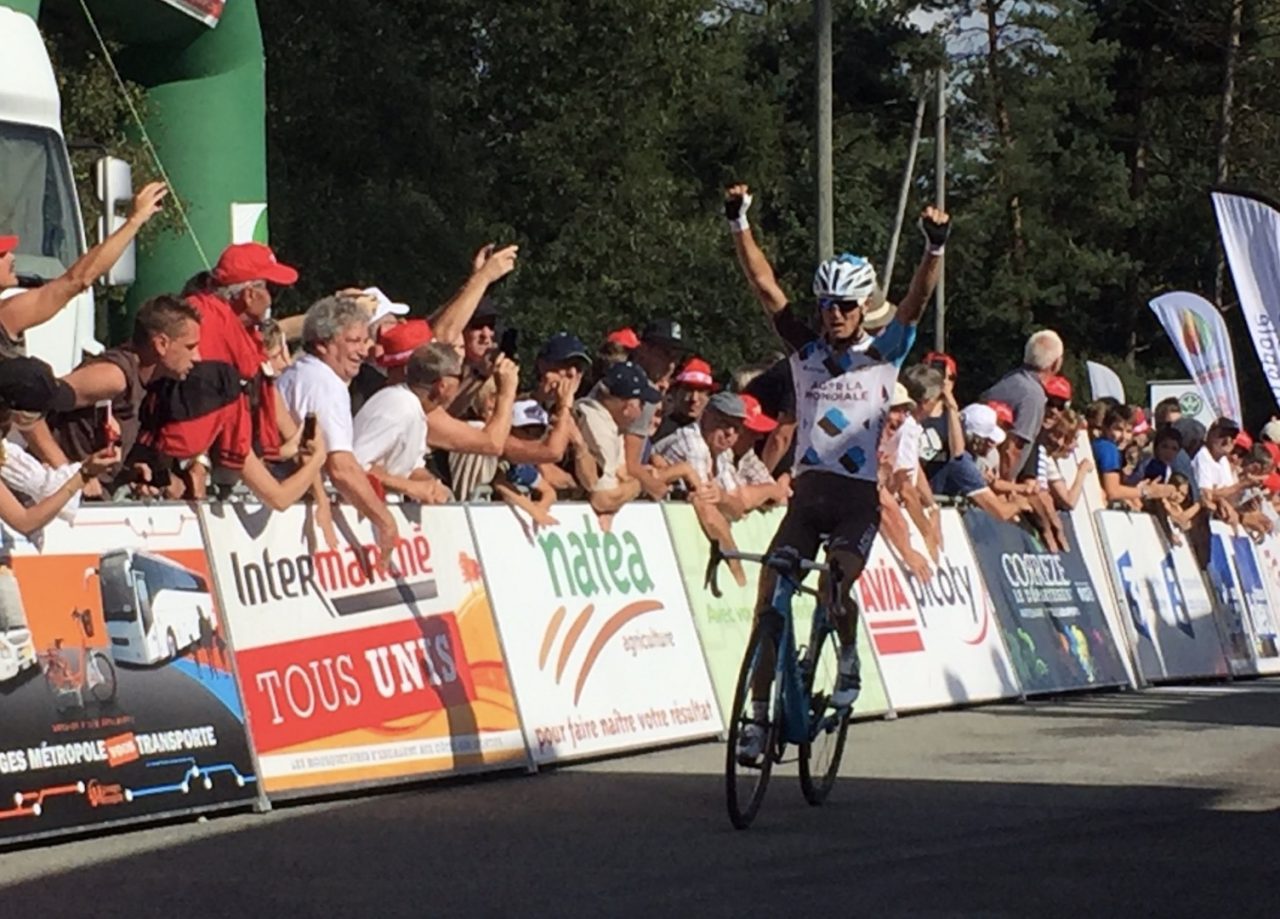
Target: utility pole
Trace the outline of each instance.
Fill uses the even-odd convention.
[[[912,182],[914,174],[928,98],[927,85],[921,89],[917,105],[906,165],[904,170],[896,213],[889,247],[884,264],[882,283],[886,291],[892,289],[892,278]]]
[[[937,69],[936,158],[936,207],[945,210],[946,206],[946,94],[947,79],[944,64]],[[935,351],[945,353],[946,347],[945,254],[944,253],[936,293],[935,332]]]
[[[818,214],[817,241],[817,255],[820,262],[832,257],[834,250],[833,186],[832,79],[832,0],[815,0],[814,18],[817,43],[817,66],[816,123]]]

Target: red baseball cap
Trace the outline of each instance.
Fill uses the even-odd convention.
[[[1010,427],[1014,424],[1015,418],[1011,406],[1004,402],[998,401],[989,401],[986,404],[995,411],[997,422],[1001,427]]]
[[[635,349],[639,347],[641,342],[637,334],[632,328],[628,327],[616,330],[608,334],[606,341],[610,343],[617,344],[629,349]]]
[[[383,354],[377,358],[377,363],[383,367],[395,367],[407,364],[414,350],[434,340],[434,334],[428,322],[422,319],[411,319],[390,326],[382,330],[377,342],[383,347]]]
[[[765,414],[759,402],[755,397],[745,393],[740,393],[739,396],[746,410],[745,418],[743,423],[745,428],[754,432],[763,433],[769,433],[778,426],[778,421]]]
[[[1048,397],[1059,399],[1069,403],[1072,397],[1072,387],[1070,382],[1066,377],[1059,375],[1055,375],[1044,382],[1043,387]]]
[[[0,255],[2,255],[15,251],[20,240],[19,236],[15,235],[0,235]]]
[[[1234,443],[1235,447],[1246,451],[1252,449],[1254,442],[1252,437],[1246,431],[1240,431],[1236,436]]]
[[[298,272],[292,267],[279,262],[274,252],[267,245],[251,242],[231,245],[224,250],[212,272],[213,280],[220,285],[227,285],[258,281],[266,281],[283,285],[293,285],[298,279]]]
[[[1151,426],[1145,415],[1144,410],[1139,407],[1134,409],[1132,420],[1133,433],[1136,435],[1150,432]]]
[[[927,365],[937,363],[941,363],[945,365],[947,369],[947,375],[953,378],[957,375],[957,363],[953,357],[948,354],[934,351],[930,351],[924,357],[922,362]]]
[[[700,389],[711,390],[716,388],[711,368],[707,362],[699,358],[691,358],[679,372],[675,378],[674,383],[694,389]]]

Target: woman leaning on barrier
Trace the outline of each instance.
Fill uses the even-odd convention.
[[[85,484],[119,462],[118,449],[113,445],[92,454],[82,462],[51,468],[41,463],[18,444],[7,440],[12,431],[22,434],[43,420],[47,412],[72,409],[75,403],[75,394],[67,384],[55,379],[48,365],[34,358],[11,358],[0,361],[0,520],[7,526],[28,536],[42,528],[59,515],[67,516],[78,507],[80,493]],[[30,504],[22,502],[15,492],[28,496]]]

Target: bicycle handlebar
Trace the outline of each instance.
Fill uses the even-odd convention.
[[[734,550],[724,551],[718,541],[712,541],[710,554],[704,580],[704,586],[708,588],[714,597],[720,598],[722,593],[718,586],[718,570],[721,563],[728,560],[738,560],[747,561],[763,565],[783,574],[791,575],[798,569],[805,572],[814,571],[825,573],[831,572],[831,565],[801,558],[793,551],[784,549],[767,554],[749,553]]]

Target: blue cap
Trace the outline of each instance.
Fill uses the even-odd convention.
[[[537,354],[537,360],[552,363],[561,363],[576,360],[589,364],[592,359],[584,343],[576,336],[568,332],[560,331],[549,337]]]
[[[661,394],[650,382],[644,371],[630,360],[612,365],[601,380],[604,389],[612,396],[625,399],[637,398],[646,403],[657,403],[661,398]]]

